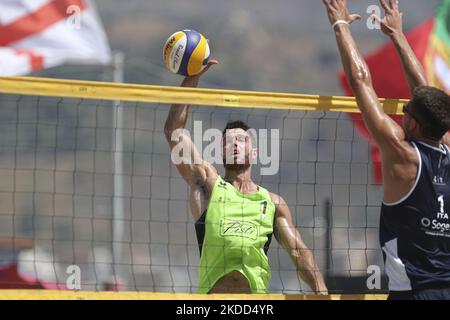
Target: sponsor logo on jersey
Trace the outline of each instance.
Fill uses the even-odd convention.
[[[229,219],[221,219],[220,234],[223,237],[227,237],[231,236],[248,238],[252,240],[256,240],[258,235],[258,230],[257,226],[253,223],[244,221],[233,220]]]

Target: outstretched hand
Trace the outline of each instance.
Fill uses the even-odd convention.
[[[361,16],[357,14],[350,14],[348,8],[347,4],[347,0],[322,0],[327,10],[329,20],[332,25],[337,21],[341,20],[345,21],[350,24],[355,21],[361,19]]]
[[[214,59],[210,59],[204,69],[198,74],[193,76],[189,76],[185,78],[182,84],[183,87],[197,87],[197,86],[202,75],[206,73],[213,65],[219,64],[219,61]]]
[[[381,5],[385,11],[385,17],[382,19],[374,14],[370,16],[378,21],[384,34],[388,36],[392,36],[396,34],[399,34],[403,32],[402,27],[403,23],[402,22],[403,13],[399,12],[399,0],[380,0]]]

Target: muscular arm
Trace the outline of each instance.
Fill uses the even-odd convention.
[[[408,42],[405,35],[402,33],[400,34],[394,34],[391,38],[401,59],[403,68],[408,81],[409,86],[411,94],[412,95],[415,88],[427,85],[427,81],[424,69]]]
[[[203,187],[207,184],[209,185],[214,183],[217,177],[217,172],[212,165],[204,161],[195,146],[188,131],[184,129],[187,121],[189,110],[189,105],[172,105],[165,124],[164,132],[172,152],[171,160],[175,162],[177,169],[183,178],[189,185],[197,187]],[[183,87],[197,87],[201,75],[209,69],[213,65],[219,63],[215,60],[211,60],[203,72],[199,75],[185,78],[182,84]]]
[[[190,106],[188,105],[172,105],[168,115],[168,117],[165,123],[164,131],[167,139],[170,145],[174,143],[171,139],[172,133],[176,130],[185,128],[186,123],[188,118],[188,114]],[[181,85],[183,87],[196,87],[198,84],[198,80],[191,79],[189,78],[185,78]]]
[[[415,88],[427,85],[427,79],[423,67],[409,44],[405,35],[403,32],[402,21],[403,14],[399,10],[399,0],[380,0],[380,2],[385,11],[385,17],[382,19],[375,17],[379,22],[383,33],[390,37],[401,60],[402,65],[407,79],[411,94],[412,95]]]
[[[370,71],[352,36],[349,25],[344,24],[340,24],[335,27],[335,35],[345,73],[352,88],[364,121],[369,131],[384,155],[392,158],[403,153],[403,143],[406,138],[403,129],[384,112],[373,87]],[[347,0],[322,0],[327,8],[331,24],[338,20],[344,20],[350,23],[359,18],[355,15],[348,15]]]
[[[304,282],[305,281],[316,294],[328,294],[328,291],[320,270],[315,261],[312,252],[307,247],[303,241],[298,231],[293,224],[290,211],[284,200],[279,196],[271,194],[272,199],[277,207],[276,212],[274,234],[277,240],[288,253],[296,267],[298,274]]]

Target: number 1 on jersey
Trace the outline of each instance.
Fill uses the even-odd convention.
[[[443,214],[445,213],[444,208],[444,197],[445,196],[441,195],[438,197],[438,201],[440,205],[440,213]]]

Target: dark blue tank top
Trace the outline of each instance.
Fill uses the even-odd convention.
[[[420,158],[419,169],[415,184],[411,191],[397,203],[389,204],[383,203],[381,211],[380,232],[380,240],[385,262],[385,269],[389,279],[389,290],[396,291],[419,290],[433,288],[450,288],[450,151],[448,147],[442,145],[438,148],[419,142],[411,142]]]

